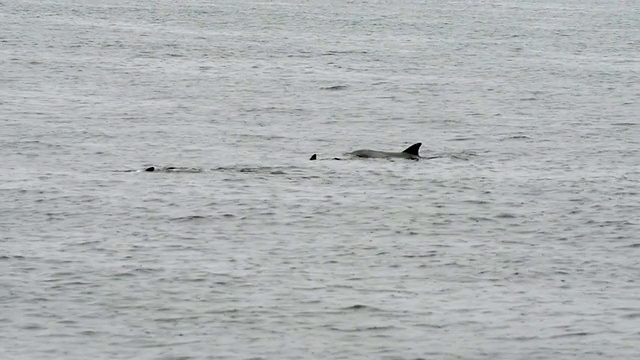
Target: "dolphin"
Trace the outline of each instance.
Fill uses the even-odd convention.
[[[423,143],[415,143],[407,148],[401,152],[390,152],[365,149],[358,150],[345,154],[353,157],[362,158],[397,158],[414,160],[418,160],[422,157],[419,154],[419,150],[422,144]],[[313,154],[309,160],[317,160],[317,155]],[[342,160],[339,158],[332,158],[335,160]]]
[[[147,172],[175,172],[196,173],[201,172],[204,170],[198,168],[182,167],[169,166],[165,167],[151,166],[146,168],[142,171]]]

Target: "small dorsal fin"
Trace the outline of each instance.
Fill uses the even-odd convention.
[[[316,160],[317,159],[317,155],[315,154],[313,154],[310,158],[309,160]]]
[[[419,150],[422,144],[423,143],[416,143],[412,145],[404,150],[403,153],[406,153],[412,155],[419,156]]]

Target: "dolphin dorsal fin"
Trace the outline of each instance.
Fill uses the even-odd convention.
[[[317,159],[317,155],[315,154],[313,154],[310,158],[309,160],[316,160]]]
[[[404,150],[403,153],[406,153],[412,155],[419,156],[419,150],[422,144],[423,143],[416,143],[412,145]]]

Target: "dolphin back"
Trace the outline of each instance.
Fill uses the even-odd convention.
[[[357,150],[346,154],[352,156],[360,158],[402,158],[406,159],[417,160],[420,158],[419,154],[419,150],[422,144],[423,143],[415,143],[407,148],[401,152],[389,152],[366,149]],[[317,155],[313,154],[308,160],[317,160]],[[333,158],[336,160],[341,160],[338,158]]]

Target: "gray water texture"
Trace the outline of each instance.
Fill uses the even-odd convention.
[[[312,0],[304,1],[0,0],[0,359],[638,359],[640,355],[640,106],[640,6],[638,1],[411,1]],[[415,142],[424,142],[420,154],[439,158],[419,161],[372,159],[333,161],[327,159],[361,148],[398,152]],[[150,165],[186,167],[194,171],[139,172]]]

